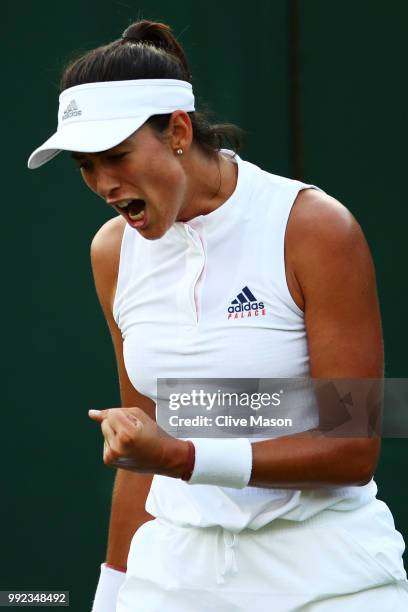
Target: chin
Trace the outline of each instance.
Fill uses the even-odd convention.
[[[152,227],[148,225],[145,229],[139,230],[139,232],[145,239],[150,240],[157,240],[163,237],[167,232],[169,228],[159,228],[156,226]]]

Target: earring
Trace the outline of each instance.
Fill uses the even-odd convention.
[[[182,155],[183,153],[183,149],[179,148],[176,150],[177,155]]]

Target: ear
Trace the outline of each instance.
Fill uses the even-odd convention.
[[[193,140],[193,131],[190,116],[184,111],[178,110],[173,112],[170,118],[167,130],[166,129],[169,144],[173,150],[179,149],[180,148],[186,151],[190,148]]]

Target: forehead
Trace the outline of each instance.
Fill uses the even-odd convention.
[[[79,152],[75,151],[71,152],[71,157],[76,160],[82,159],[89,156],[96,157],[102,156],[108,154],[118,151],[124,147],[131,145],[130,138],[109,149],[103,151],[91,153]]]
[[[84,159],[86,157],[97,157],[113,153],[120,151],[127,147],[135,148],[138,144],[138,142],[145,138],[146,135],[148,135],[148,131],[143,129],[146,126],[143,126],[137,130],[133,133],[126,139],[120,143],[106,150],[98,152],[90,153],[71,151],[71,157],[76,160]]]

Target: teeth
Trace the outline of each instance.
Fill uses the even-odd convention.
[[[129,218],[135,221],[142,219],[143,219],[144,215],[144,210],[141,211],[141,212],[135,215],[129,212]]]
[[[128,205],[132,200],[125,200],[125,201],[118,203],[117,204],[118,207],[122,209],[127,207]]]

